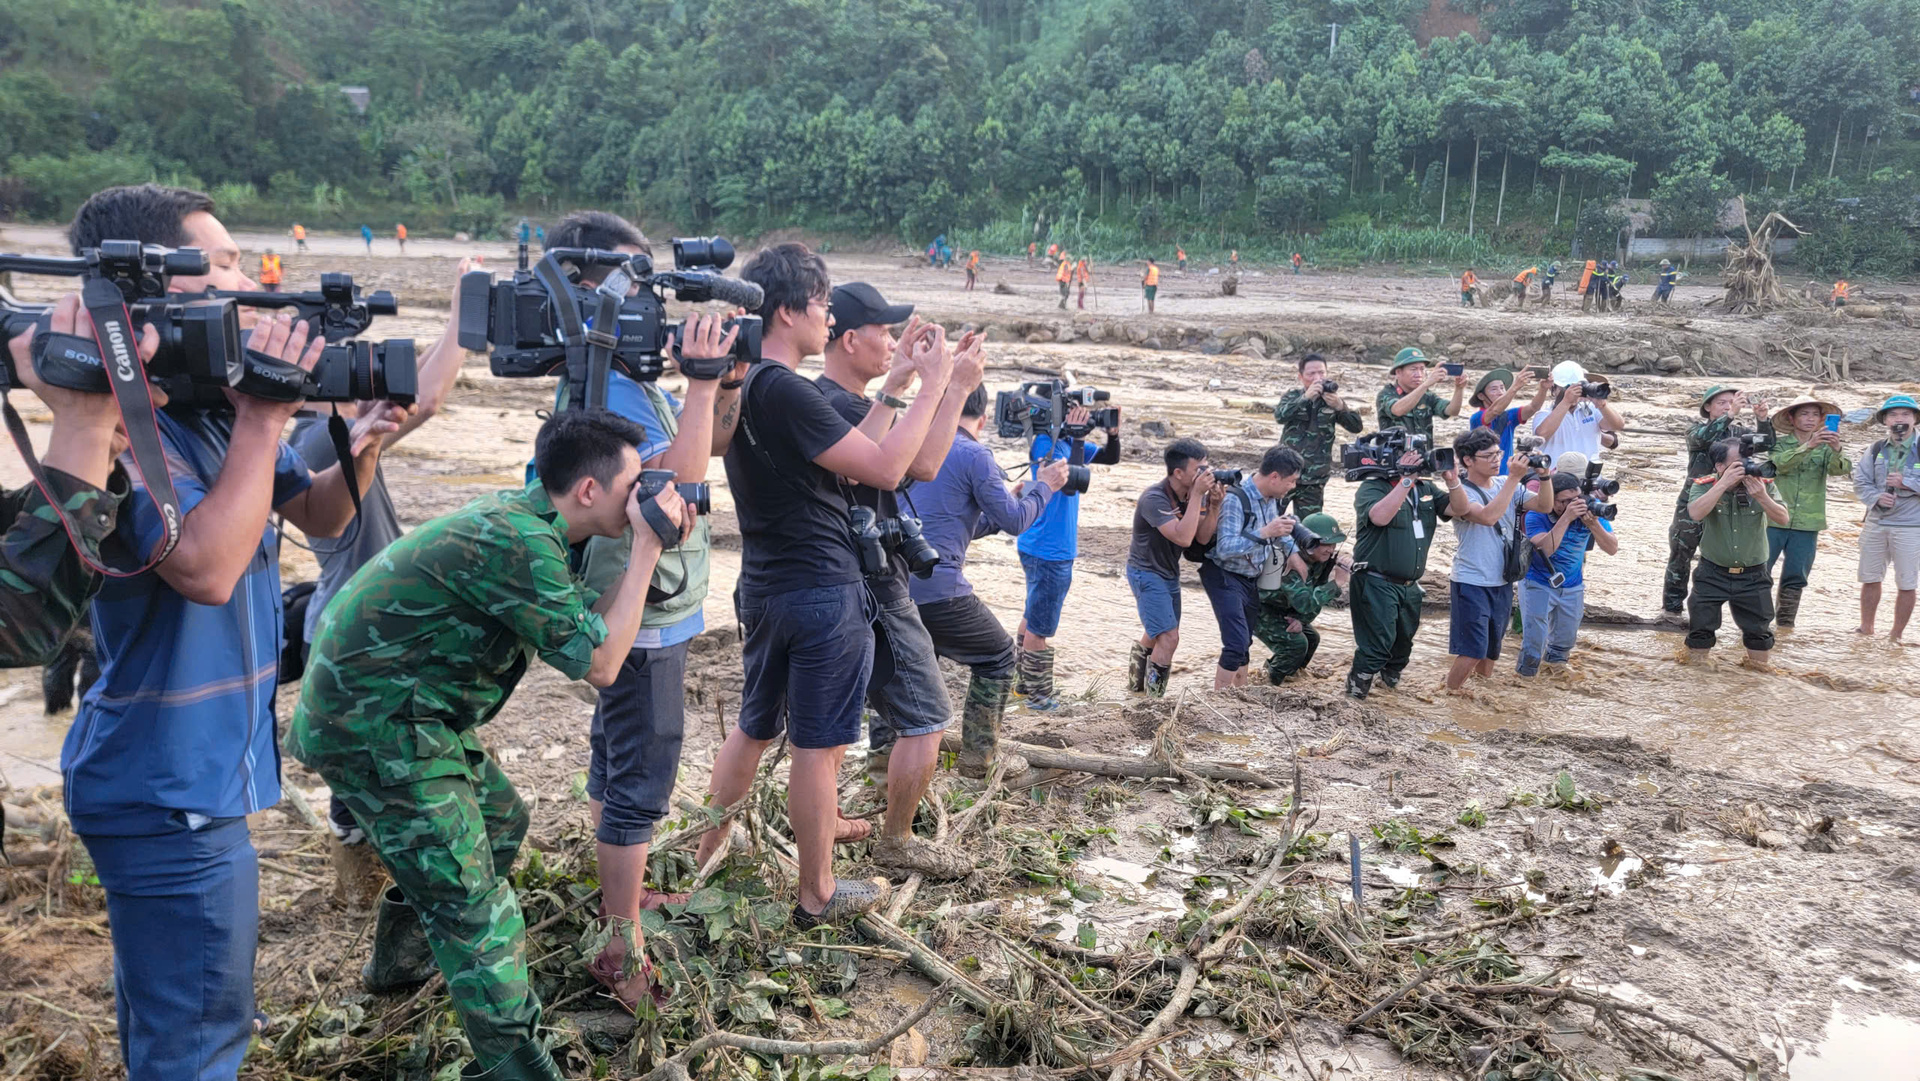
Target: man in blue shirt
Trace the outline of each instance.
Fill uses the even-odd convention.
[[[1502,454],[1497,475],[1507,476],[1509,460],[1513,452],[1515,431],[1544,407],[1550,387],[1531,370],[1523,369],[1517,375],[1511,369],[1499,368],[1488,373],[1479,380],[1468,403],[1476,408],[1470,419],[1470,428],[1487,427],[1498,436]],[[1511,403],[1530,383],[1535,385],[1533,398],[1528,404],[1512,408]]]
[[[1008,491],[1005,475],[980,440],[988,399],[985,387],[975,387],[962,406],[956,437],[934,479],[913,489],[910,505],[922,520],[923,536],[942,557],[929,578],[909,578],[908,589],[937,653],[972,669],[962,720],[962,761],[990,766],[998,754],[998,736],[1017,656],[1013,641],[964,576],[964,566],[970,541],[998,532],[1020,535],[1034,524],[1067,481],[1067,464],[1062,460],[1049,461],[1038,470],[1038,481],[1027,483],[1017,499]],[[1009,755],[1006,777],[1025,771],[1024,759]]]
[[[1057,633],[1061,612],[1072,581],[1073,563],[1077,557],[1079,493],[1063,492],[1049,501],[1038,520],[1019,536],[1017,549],[1026,579],[1026,601],[1019,633],[1019,650],[1014,693],[1024,696],[1028,709],[1043,711],[1058,708],[1054,679],[1055,653],[1047,641]],[[1049,434],[1037,434],[1029,449],[1029,465],[1036,475],[1046,461],[1057,459],[1075,465],[1118,463],[1121,442],[1116,428],[1111,428],[1104,446],[1096,451],[1081,440],[1068,440],[1056,448]],[[1068,425],[1085,425],[1092,419],[1089,409],[1074,406],[1067,417]]]
[[[309,536],[338,536],[354,509],[339,465],[313,473],[280,437],[299,405],[235,396],[231,413],[181,409],[156,416],[182,513],[178,545],[153,571],[108,581],[93,604],[93,624],[102,673],[84,700],[61,753],[66,809],[108,896],[121,1053],[130,1081],[234,1079],[254,1031],[253,967],[258,925],[258,868],[245,817],[279,802],[279,764],[273,703],[283,633],[275,511]],[[98,192],[81,207],[68,233],[75,252],[112,238],[202,249],[210,259],[209,275],[170,279],[175,292],[256,288],[239,268],[240,251],[203,194],[149,184]],[[248,347],[311,370],[325,343],[283,316],[262,319],[251,330]],[[354,466],[363,492],[375,473],[384,436],[397,430],[405,411],[386,404],[364,411],[353,427]],[[131,550],[143,556],[156,551],[167,527],[144,491],[134,491],[116,528]]]
[[[1536,676],[1543,662],[1562,666],[1568,661],[1584,612],[1584,562],[1588,551],[1595,546],[1611,556],[1619,547],[1609,522],[1595,516],[1580,488],[1580,477],[1565,472],[1553,474],[1554,513],[1527,512],[1524,529],[1535,549],[1528,572],[1519,584],[1519,603],[1523,625],[1523,640],[1515,671],[1522,676]]]

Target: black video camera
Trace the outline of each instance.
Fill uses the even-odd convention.
[[[1599,519],[1612,520],[1618,515],[1618,505],[1606,501],[1616,495],[1620,486],[1618,480],[1600,477],[1604,465],[1599,462],[1589,462],[1581,482],[1580,491],[1589,512]]]
[[[1110,400],[1110,392],[1087,387],[1070,388],[1063,379],[1023,383],[1016,391],[1001,391],[996,396],[994,416],[997,431],[1002,438],[1030,440],[1040,431],[1049,434],[1052,445],[1051,454],[1062,454],[1061,440],[1082,441],[1097,427],[1116,431],[1120,422],[1120,407],[1095,408],[1094,403]],[[1085,493],[1090,487],[1090,471],[1086,466],[1070,463],[1062,494],[1073,495]],[[1066,418],[1074,406],[1086,406],[1092,414],[1085,424],[1069,424]]]
[[[246,308],[293,309],[295,322],[307,323],[311,334],[329,342],[304,385],[302,397],[311,402],[387,401],[411,406],[418,398],[417,358],[414,340],[356,341],[377,316],[397,315],[397,303],[391,293],[382,289],[364,297],[348,273],[322,273],[320,290],[296,293],[256,291],[209,291],[202,298],[230,300]],[[178,387],[182,399],[203,408],[218,409],[229,404],[217,387]],[[277,393],[260,393],[255,396],[278,398]]]
[[[928,578],[940,561],[940,555],[923,536],[921,519],[905,515],[880,520],[872,508],[856,505],[850,509],[851,533],[861,560],[863,572],[869,578],[885,577],[889,571],[889,555],[897,553],[903,558],[912,574],[923,579]]]
[[[1546,440],[1538,436],[1516,436],[1514,440],[1515,456],[1523,456],[1528,469],[1543,470],[1550,468],[1552,464],[1551,456],[1537,452],[1539,448],[1545,445]]]
[[[1768,458],[1754,456],[1770,452],[1775,446],[1776,438],[1772,433],[1742,433],[1736,437],[1738,441],[1737,452],[1740,456],[1740,463],[1746,476],[1764,479],[1777,478],[1777,466]],[[1750,501],[1744,488],[1735,490],[1736,501],[1744,506]]]
[[[569,408],[605,407],[608,371],[616,370],[640,382],[659,379],[682,325],[665,320],[664,295],[670,289],[679,301],[698,303],[713,300],[757,311],[764,297],[758,285],[714,272],[732,265],[735,250],[724,238],[672,239],[674,271],[656,271],[651,256],[596,249],[550,248],[530,270],[523,259],[510,281],[496,282],[490,271],[472,271],[462,277],[459,344],[470,351],[491,351],[491,370],[495,376],[525,378],[562,374],[568,385]],[[757,316],[743,316],[727,321],[739,331],[730,356],[713,361],[681,362],[689,377],[718,378],[737,361],[757,362],[761,355],[761,322]],[[598,286],[583,283],[583,271],[591,266],[609,268]]]
[[[1393,479],[1404,476],[1426,476],[1455,469],[1455,456],[1451,448],[1433,448],[1428,436],[1410,433],[1399,427],[1391,427],[1362,437],[1342,447],[1342,464],[1349,482],[1378,478]],[[1419,462],[1401,465],[1399,459],[1411,452],[1420,454]]]

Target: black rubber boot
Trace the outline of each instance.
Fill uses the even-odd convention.
[[[1346,685],[1346,693],[1348,697],[1357,700],[1364,700],[1370,692],[1374,677],[1370,674],[1355,674],[1349,674]]]
[[[475,1063],[462,1068],[461,1077],[470,1081],[566,1081],[542,1044],[535,1040],[529,1040],[519,1045],[506,1059],[484,1072]]]
[[[377,914],[372,957],[363,968],[363,986],[369,993],[387,993],[416,986],[426,981],[438,970],[422,924],[414,907],[406,901],[399,887],[391,886],[382,895]]]
[[[1776,605],[1776,621],[1779,628],[1788,629],[1794,627],[1804,587],[1779,587]]]
[[[1161,698],[1165,696],[1170,680],[1170,665],[1164,666],[1154,663],[1149,659],[1146,666],[1146,673],[1144,687],[1145,691],[1150,697]]]

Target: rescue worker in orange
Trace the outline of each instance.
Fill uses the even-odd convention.
[[[281,257],[272,249],[268,249],[260,258],[259,284],[268,292],[279,292],[283,278],[282,273]]]
[[[1027,251],[1027,261],[1031,264],[1034,262],[1037,251],[1037,242],[1030,242]]]
[[[408,235],[406,226],[403,224],[396,224],[396,236],[399,248],[401,254],[404,254],[405,246]]]
[[[1829,302],[1830,307],[1837,308],[1845,306],[1848,296],[1850,285],[1845,279],[1834,282]]]
[[[966,277],[964,291],[973,291],[975,287],[980,260],[980,253],[976,250],[971,250],[965,267]]]
[[[1143,294],[1148,313],[1152,315],[1154,311],[1160,272],[1156,262],[1150,256],[1147,261],[1147,266],[1142,278]]]
[[[302,252],[307,251],[306,236],[306,231],[303,225],[296,223],[292,227],[292,235],[296,242],[297,251]]]
[[[1513,280],[1516,308],[1524,308],[1529,285],[1538,274],[1540,269],[1536,266],[1531,266],[1518,273]]]
[[[1182,273],[1186,271],[1187,256],[1183,248],[1177,246],[1176,251],[1177,269]]]
[[[1475,307],[1474,288],[1477,282],[1477,278],[1472,268],[1467,268],[1460,277],[1459,282],[1460,299],[1462,307]]]
[[[1071,283],[1073,275],[1073,265],[1070,254],[1061,253],[1056,271],[1055,279],[1059,287],[1060,297],[1058,307],[1064,311],[1071,290]]]
[[[1087,288],[1090,280],[1090,270],[1089,261],[1083,256],[1078,262],[1075,271],[1075,276],[1078,286],[1078,306],[1080,310],[1085,310],[1085,301]]]
[[[1291,254],[1291,263],[1294,275],[1299,276],[1303,260],[1302,255],[1296,251]]]
[[[1595,297],[1597,260],[1590,259],[1585,262],[1578,289],[1582,296],[1582,303],[1581,308],[1583,312],[1589,310]]]

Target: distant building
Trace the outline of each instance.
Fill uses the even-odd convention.
[[[364,115],[370,103],[371,97],[369,88],[362,86],[344,86],[339,89],[349,101],[357,114]]]

